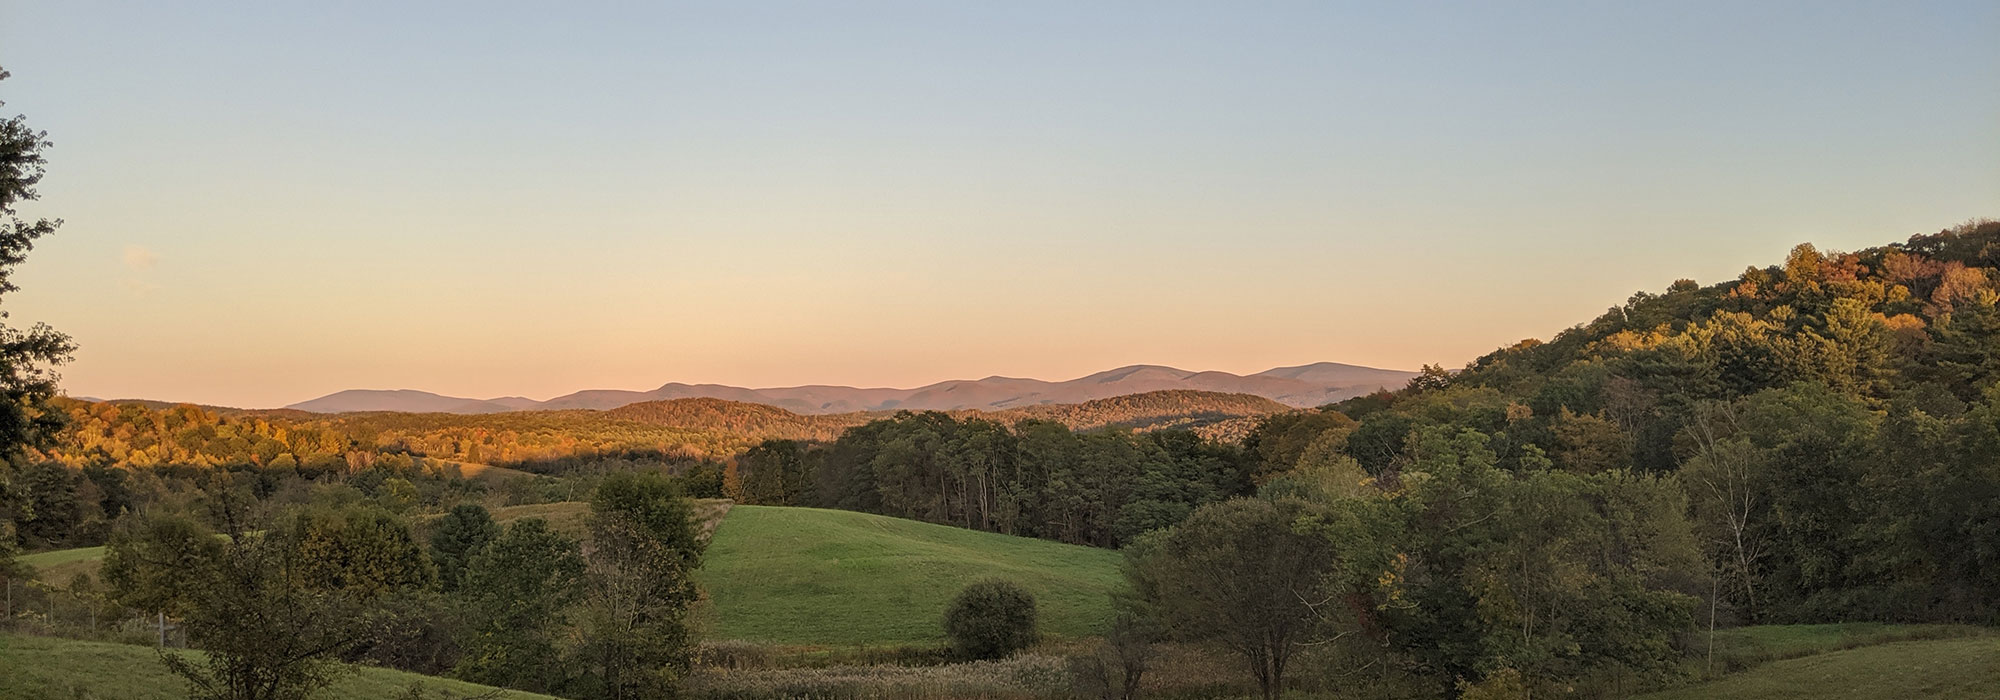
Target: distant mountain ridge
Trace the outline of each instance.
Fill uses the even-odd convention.
[[[896,410],[966,410],[999,411],[1045,405],[1070,404],[1127,395],[1173,390],[1257,395],[1291,407],[1317,406],[1406,384],[1417,373],[1324,362],[1240,375],[1217,371],[1191,371],[1156,365],[1130,365],[1061,382],[994,376],[978,380],[952,380],[910,389],[814,385],[755,389],[725,385],[669,383],[651,391],[585,390],[539,402],[521,397],[478,399],[446,396],[415,390],[347,390],[285,407],[316,413],[379,411],[479,414],[527,410],[593,409],[608,410],[643,402],[696,398],[708,398],[773,406],[804,415]]]

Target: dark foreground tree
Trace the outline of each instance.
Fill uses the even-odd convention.
[[[357,643],[358,606],[349,590],[317,588],[309,585],[304,553],[281,532],[249,529],[234,498],[216,498],[224,532],[217,534],[184,519],[162,518],[134,528],[114,540],[107,555],[106,572],[121,601],[179,613],[190,644],[204,651],[203,655],[161,653],[165,666],[188,683],[191,697],[200,700],[293,700],[312,697],[347,669],[337,656]]]
[[[350,629],[355,606],[340,592],[309,589],[299,583],[295,550],[264,534],[238,533],[223,549],[206,584],[189,593],[192,599],[184,623],[190,643],[206,652],[202,656],[162,653],[168,669],[188,682],[196,700],[291,700],[312,697],[348,669],[336,656],[357,642]]]
[[[435,568],[405,521],[377,506],[352,507],[307,509],[291,517],[282,530],[287,544],[299,551],[293,565],[303,584],[311,588],[346,591],[368,600],[394,591],[429,588],[436,580]]]
[[[189,518],[161,513],[126,522],[113,534],[107,547],[101,571],[118,604],[133,609],[179,617],[187,612],[193,594],[213,578],[211,569],[222,554],[223,544],[212,530]]]
[[[1324,589],[1335,561],[1331,542],[1315,533],[1295,531],[1293,524],[1303,507],[1295,502],[1238,499],[1202,507],[1177,526],[1142,538],[1127,550],[1126,574],[1137,607],[1160,624],[1169,635],[1185,640],[1217,644],[1243,657],[1266,699],[1280,696],[1287,663],[1302,644],[1313,641],[1320,617],[1313,608],[1328,599]]]
[[[578,542],[550,528],[542,518],[526,518],[511,523],[500,537],[482,548],[472,559],[461,589],[468,617],[464,656],[456,672],[461,678],[486,684],[542,692],[558,691],[568,678],[559,649],[567,628],[570,606],[576,601],[585,565]]]
[[[992,579],[973,583],[960,592],[946,610],[942,625],[954,652],[963,659],[1000,659],[1031,645],[1038,640],[1036,602],[1033,595],[1013,582],[999,579]]]
[[[47,401],[56,395],[58,375],[51,369],[69,360],[75,347],[69,338],[40,323],[24,331],[0,323],[0,578],[10,582],[19,573],[12,558],[16,550],[14,521],[34,518],[26,487],[13,483],[11,462],[29,448],[44,446],[63,423],[63,412],[48,409]],[[0,218],[0,298],[18,288],[12,281],[13,269],[24,261],[35,240],[56,231],[62,221],[42,219],[27,222],[15,216],[18,203],[39,198],[35,189],[45,172],[44,150],[52,145],[45,133],[30,128],[21,115],[0,122]],[[0,68],[0,82],[10,75]]]
[[[430,537],[430,549],[431,557],[437,568],[440,586],[445,593],[458,590],[471,560],[490,542],[501,535],[501,531],[485,507],[478,504],[459,504],[441,518]]]
[[[692,576],[700,564],[703,548],[692,519],[692,507],[669,479],[657,474],[622,473],[608,478],[593,495],[589,525],[592,536],[582,615],[580,661],[586,676],[579,682],[579,696],[613,699],[670,697],[691,665],[691,641],[686,619],[688,609],[699,596]]]

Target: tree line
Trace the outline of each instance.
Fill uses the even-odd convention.
[[[943,412],[905,412],[852,428],[830,443],[768,440],[737,456],[724,484],[725,494],[747,503],[846,509],[1077,544],[1115,547],[1143,533],[1178,522],[1199,505],[1250,493],[1254,487],[1248,461],[1238,448],[1181,429],[1139,433],[1118,429],[1075,431],[1060,423],[1028,419],[1011,426],[980,418],[961,420]]]

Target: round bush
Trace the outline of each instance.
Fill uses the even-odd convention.
[[[1036,602],[1033,595],[1014,583],[1003,580],[986,580],[969,585],[950,604],[944,618],[944,630],[955,653],[967,659],[999,659],[1031,645],[1038,639]]]

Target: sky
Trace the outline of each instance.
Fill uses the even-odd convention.
[[[994,374],[1060,380],[1135,362],[1246,373],[1323,360],[1382,367],[1458,366],[1505,343],[1550,335],[1681,277],[1710,284],[1771,263],[1800,241],[1842,251],[1901,240],[2000,212],[2000,2],[1337,3],[1327,2],[106,3],[0,1],[0,115],[22,114],[55,143],[41,197],[20,212],[67,221],[16,273],[22,290],[0,300],[12,324],[49,322],[81,346],[62,381],[70,396],[139,397],[250,407],[279,406],[346,388],[414,388],[452,395],[549,397],[585,388],[647,389],[672,381],[774,386],[814,383],[904,387]]]

